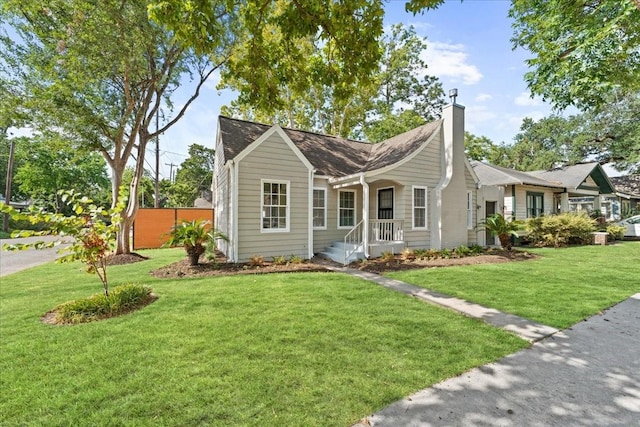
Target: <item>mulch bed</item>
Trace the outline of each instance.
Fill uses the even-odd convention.
[[[475,265],[493,263],[500,263],[518,261],[523,261],[538,258],[538,256],[528,252],[516,250],[508,251],[492,249],[482,254],[463,257],[459,258],[455,257],[448,258],[426,259],[403,259],[401,255],[396,255],[393,260],[384,260],[380,258],[365,261],[360,263],[353,263],[352,267],[365,271],[380,274],[390,271],[398,271],[415,269],[444,267],[466,265]]]
[[[295,272],[328,272],[327,264],[339,265],[323,259],[308,260],[301,263],[276,264],[266,261],[260,265],[253,265],[249,263],[227,263],[223,254],[217,253],[216,262],[209,262],[202,257],[198,266],[190,266],[187,259],[182,260],[162,267],[151,272],[154,277],[161,278],[186,278],[191,277],[214,276]],[[490,250],[483,254],[458,258],[443,258],[424,260],[417,259],[403,260],[400,255],[396,255],[393,260],[385,260],[381,258],[352,263],[350,267],[365,271],[381,274],[385,272],[402,270],[463,265],[468,265],[522,261],[537,258],[537,256],[525,251],[514,251]]]

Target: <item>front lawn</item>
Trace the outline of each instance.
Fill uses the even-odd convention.
[[[606,246],[587,246],[556,249],[549,248],[529,250],[542,257],[535,260],[519,262],[417,270],[388,273],[390,277],[450,295],[455,296],[559,328],[566,328],[640,291],[640,242],[625,242]]]
[[[142,252],[151,259],[140,263],[110,267],[111,287],[132,281],[152,287],[160,299],[141,310],[118,318],[74,326],[51,326],[42,323],[38,318],[59,303],[101,292],[97,278],[85,274],[79,264],[49,264],[1,278],[0,293],[0,412],[3,425],[136,425],[221,425],[346,426],[421,388],[526,347],[527,343],[501,330],[346,275],[331,273],[302,273],[167,280],[153,278],[148,272],[185,256],[181,248]]]

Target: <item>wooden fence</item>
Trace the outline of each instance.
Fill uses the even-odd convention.
[[[160,248],[168,239],[167,233],[171,230],[173,226],[184,220],[192,221],[198,219],[207,220],[214,224],[214,210],[205,208],[140,208],[137,213],[133,228],[133,249]]]

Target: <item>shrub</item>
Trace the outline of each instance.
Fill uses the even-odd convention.
[[[436,259],[440,257],[440,252],[434,249],[430,249],[426,251],[425,256],[426,259]]]
[[[287,260],[285,256],[274,256],[273,259],[273,264],[276,265],[285,265],[287,262]]]
[[[391,262],[395,260],[395,255],[390,251],[384,251],[381,256],[381,260],[385,262]]]
[[[416,252],[414,249],[408,248],[404,248],[401,253],[401,259],[406,261],[415,259],[416,257]]]
[[[470,255],[472,253],[471,252],[470,248],[464,245],[457,246],[459,247],[454,248],[453,253],[457,255],[458,257],[462,258]]]
[[[107,296],[102,293],[81,299],[64,303],[58,306],[54,309],[57,323],[72,324],[84,323],[112,317],[126,313],[141,307],[149,303],[153,298],[151,289],[145,286],[139,285],[129,284],[116,287]]]
[[[304,260],[302,257],[295,255],[291,255],[289,262],[293,264],[300,264],[304,262]]]
[[[420,259],[427,259],[427,252],[429,252],[425,249],[416,249],[415,248],[414,253],[415,258]]]
[[[251,257],[248,262],[249,266],[254,267],[260,267],[264,266],[264,259],[262,256],[258,255],[255,255]]]
[[[451,258],[452,254],[452,252],[450,249],[444,248],[446,249],[442,249],[439,253],[441,258],[447,259]]]
[[[493,236],[498,236],[502,248],[510,251],[512,247],[511,238],[512,236],[517,238],[518,236],[517,232],[521,225],[522,225],[520,221],[514,219],[508,220],[500,214],[495,214],[488,217],[478,225],[480,229],[489,230]]]
[[[606,231],[611,239],[612,240],[621,240],[623,239],[626,228],[625,226],[613,224],[609,224],[606,228]]]
[[[477,244],[472,244],[474,245],[469,246],[470,251],[472,255],[478,255],[483,253],[484,252],[484,248],[481,246]]]
[[[538,246],[546,246],[559,247],[574,244],[589,244],[592,238],[591,234],[596,228],[596,221],[585,214],[567,213],[555,215],[538,217],[529,219],[526,224],[530,239]]]
[[[212,248],[211,251],[215,250],[215,241],[218,239],[229,240],[226,236],[217,229],[209,230],[210,221],[202,220],[198,220],[188,221],[185,220],[175,225],[168,234],[168,239],[164,247],[183,246],[189,260],[191,266],[198,266],[199,258],[205,251],[207,246]]]

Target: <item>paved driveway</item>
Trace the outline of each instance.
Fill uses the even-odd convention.
[[[0,276],[5,276],[16,272],[22,270],[53,261],[59,256],[56,252],[63,246],[58,246],[54,248],[40,250],[30,249],[19,251],[5,251],[1,249],[4,244],[23,243],[27,243],[37,241],[54,241],[57,237],[50,236],[42,236],[40,237],[32,237],[16,239],[0,239],[0,270]]]

